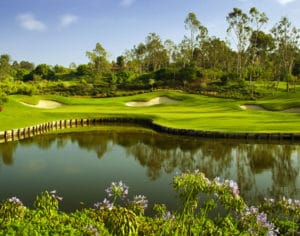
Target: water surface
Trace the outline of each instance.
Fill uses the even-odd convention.
[[[47,190],[56,190],[64,199],[59,208],[68,212],[77,209],[83,206],[88,207],[101,200],[105,197],[105,188],[109,186],[112,181],[124,181],[129,187],[130,197],[140,194],[147,196],[151,206],[155,203],[165,203],[169,209],[175,209],[178,204],[178,200],[172,188],[172,177],[179,173],[198,169],[206,174],[210,179],[219,176],[226,179],[232,179],[238,182],[241,194],[248,202],[255,202],[265,197],[272,197],[285,196],[300,199],[300,178],[299,174],[300,162],[300,143],[265,142],[238,140],[213,140],[161,134],[137,127],[112,127],[86,128],[80,132],[75,129],[65,130],[66,133],[42,135],[8,143],[0,144],[0,199],[17,196],[29,207],[38,193]]]

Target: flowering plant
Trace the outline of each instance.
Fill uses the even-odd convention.
[[[137,214],[142,215],[144,214],[144,212],[148,206],[148,202],[147,198],[143,195],[137,195],[133,197],[133,201],[128,199],[129,188],[126,184],[121,181],[118,182],[112,182],[110,186],[105,189],[107,196],[102,202],[98,202],[94,204],[94,209],[97,210],[107,210],[111,211],[114,207],[121,206],[125,206],[129,209],[130,209]]]
[[[58,204],[60,200],[61,202],[63,198],[59,196],[56,195],[56,190],[55,190],[48,192],[49,191],[42,192],[41,195],[36,197],[34,204],[35,207],[42,212],[49,215],[53,214],[58,211]]]

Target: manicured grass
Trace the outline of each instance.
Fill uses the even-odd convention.
[[[4,108],[0,115],[0,130],[5,130],[24,127],[50,121],[65,119],[107,117],[136,117],[151,118],[157,123],[169,127],[190,129],[216,131],[233,132],[278,132],[293,133],[300,132],[300,113],[289,113],[277,111],[246,111],[241,109],[239,105],[248,104],[260,104],[271,110],[280,110],[295,107],[300,107],[300,93],[280,93],[274,97],[272,96],[256,101],[244,101],[211,97],[173,92],[154,92],[145,94],[124,97],[102,98],[71,97],[51,96],[9,96],[9,102],[4,104]],[[167,96],[181,101],[175,104],[164,104],[148,107],[128,107],[124,104],[129,101],[146,101],[158,96]],[[18,102],[21,101],[33,104],[37,104],[40,99],[48,99],[58,101],[65,105],[55,109],[40,109],[24,106]]]

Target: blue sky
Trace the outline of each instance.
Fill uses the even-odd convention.
[[[89,62],[84,53],[93,49],[98,41],[110,53],[110,60],[113,60],[127,49],[131,49],[135,45],[144,41],[147,35],[151,32],[159,34],[163,40],[171,39],[176,43],[180,42],[184,35],[189,35],[184,26],[184,20],[189,12],[195,12],[198,18],[209,30],[209,35],[219,37],[223,39],[231,37],[226,34],[227,23],[225,18],[235,6],[247,12],[254,5],[260,12],[265,12],[270,19],[266,31],[279,21],[282,16],[287,16],[295,27],[300,28],[300,0],[25,0],[0,0],[0,54],[9,53],[14,61],[28,60],[36,64],[45,63],[52,65],[58,64],[68,66],[72,61],[77,64]]]

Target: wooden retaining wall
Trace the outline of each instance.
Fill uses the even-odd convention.
[[[106,123],[119,123],[136,124],[144,126],[142,127],[150,128],[155,131],[175,135],[179,135],[196,137],[213,138],[233,139],[260,140],[281,140],[300,141],[300,133],[292,134],[294,133],[247,133],[233,132],[227,133],[221,132],[207,131],[184,129],[179,129],[167,127],[156,124],[150,119],[132,118],[94,118],[92,119],[77,119],[63,120],[48,122],[33,126],[22,128],[3,131],[0,131],[0,143],[18,140],[46,133],[52,130],[58,130],[68,128],[77,127],[81,127]]]

